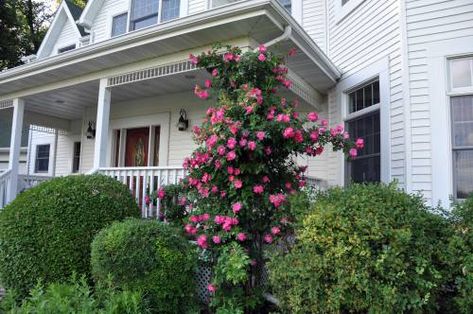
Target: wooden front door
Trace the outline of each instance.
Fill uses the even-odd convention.
[[[148,156],[149,134],[150,127],[143,128],[127,129],[126,136],[125,162],[125,167],[139,167],[148,166]]]

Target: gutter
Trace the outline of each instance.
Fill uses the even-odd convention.
[[[292,29],[289,25],[285,27],[284,32],[283,34],[264,44],[265,47],[269,47],[278,43],[285,40],[289,39],[292,33]],[[256,51],[259,49],[257,48],[254,50]]]

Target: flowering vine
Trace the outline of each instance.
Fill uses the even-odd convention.
[[[288,210],[287,196],[296,192],[305,185],[304,173],[307,168],[298,166],[294,157],[300,154],[315,156],[322,154],[327,144],[331,144],[333,150],[341,150],[353,157],[364,146],[361,138],[352,143],[341,125],[333,128],[315,112],[300,114],[297,110],[298,102],[278,96],[278,89],[291,87],[292,83],[287,77],[288,68],[284,66],[285,57],[275,55],[262,45],[255,51],[242,52],[240,48],[216,45],[213,49],[198,56],[190,56],[191,62],[208,71],[211,77],[201,86],[195,86],[194,94],[201,99],[212,99],[214,104],[207,110],[205,120],[201,127],[193,127],[194,137],[199,146],[183,164],[189,173],[182,183],[186,197],[180,197],[180,205],[188,207],[188,213],[184,218],[184,230],[213,261],[214,276],[208,289],[212,296],[212,306],[221,309],[238,309],[246,312],[257,311],[263,289],[261,278],[264,264],[264,247],[276,241],[290,230],[292,218]],[[295,50],[290,50],[288,56],[295,55]]]

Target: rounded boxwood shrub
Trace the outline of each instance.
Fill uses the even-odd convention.
[[[398,313],[422,310],[428,311],[436,307],[436,300],[442,287],[442,270],[441,255],[445,248],[442,244],[448,234],[448,222],[442,216],[431,213],[420,197],[407,194],[398,190],[394,185],[353,185],[345,189],[337,188],[318,194],[310,212],[296,228],[296,242],[289,252],[279,252],[274,255],[269,264],[270,280],[273,292],[279,300],[283,311],[293,313],[367,313]]]
[[[22,193],[11,203],[0,212],[0,284],[9,289],[14,289],[24,296],[40,279],[44,284],[69,278],[73,272],[90,276],[90,246],[94,237],[100,230],[114,221],[123,219],[127,217],[139,217],[140,211],[126,186],[111,178],[102,175],[58,177],[41,184]]]
[[[92,274],[97,283],[109,280],[118,287],[125,290],[142,292],[149,308],[158,313],[184,313],[193,302],[193,296],[195,291],[194,278],[194,272],[197,260],[195,249],[178,231],[169,225],[156,221],[148,220],[130,219],[123,222],[115,223],[98,234],[92,244]]]

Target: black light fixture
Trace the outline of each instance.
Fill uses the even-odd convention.
[[[86,135],[87,139],[93,139],[95,138],[96,130],[94,126],[94,122],[90,121],[88,123],[88,127],[86,131]]]
[[[188,129],[189,121],[187,118],[187,114],[185,110],[183,109],[180,110],[180,115],[179,120],[177,126],[179,131],[184,131]]]

